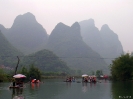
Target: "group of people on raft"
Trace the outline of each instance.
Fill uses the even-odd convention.
[[[67,77],[66,80],[66,82],[75,82],[75,77]]]
[[[82,77],[82,82],[94,82],[95,84],[96,80],[96,77],[90,76],[85,76],[87,77]]]
[[[94,76],[84,76],[86,77],[82,77],[82,82],[94,82],[95,84],[96,80],[96,77]],[[76,82],[75,77],[67,77],[65,82],[75,82],[75,80]]]
[[[31,83],[40,83],[40,80],[34,79],[33,80],[32,78]]]
[[[21,79],[13,79],[14,81],[13,82],[13,86],[11,86],[15,88],[19,87],[23,87],[23,80]]]

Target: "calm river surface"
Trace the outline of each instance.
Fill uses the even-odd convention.
[[[10,89],[7,87],[11,84],[9,83],[0,83],[0,99],[133,99],[133,82],[118,82],[104,81],[106,80],[101,81],[101,83],[92,84],[90,83],[79,83],[75,82],[69,83],[63,82],[63,79],[48,79],[44,80],[44,83],[38,84],[28,84],[30,83],[25,84],[25,88],[21,89],[17,89],[13,90],[14,89]],[[77,81],[81,81],[80,79]]]

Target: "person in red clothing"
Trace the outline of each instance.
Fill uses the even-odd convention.
[[[32,83],[35,83],[36,79],[34,79],[30,82]]]

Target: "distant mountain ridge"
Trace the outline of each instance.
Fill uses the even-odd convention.
[[[20,63],[18,68],[20,69],[21,68],[20,65],[22,66],[26,66],[27,67],[32,64],[33,64],[38,67],[41,71],[46,72],[62,72],[69,73],[70,69],[67,67],[66,63],[59,59],[60,58],[53,53],[53,52],[46,50],[42,50],[32,54],[24,56],[22,53],[11,45],[0,31],[0,68],[8,70],[12,70],[12,71],[14,70],[17,63],[17,59],[18,60],[16,56],[18,56],[20,59]]]
[[[111,62],[111,60],[117,57],[121,54],[123,53],[123,49],[118,37],[109,27],[108,25],[103,25],[100,31],[97,27],[96,27],[93,19],[86,20],[79,22],[75,22],[72,26],[68,26],[62,23],[61,22],[57,24],[50,35],[48,36],[45,29],[37,22],[35,17],[31,12],[30,14],[29,12],[22,15],[18,15],[15,19],[13,24],[11,28],[7,29],[2,25],[0,25],[0,29],[6,38],[14,47],[18,49],[26,55],[37,52],[44,49],[47,49],[52,51],[64,61],[66,62],[68,66],[74,69],[79,70],[88,71],[102,69],[107,70],[106,67],[108,67]]]
[[[88,45],[83,42],[80,32],[80,26],[78,22],[76,22],[70,27],[62,23],[58,23],[53,30],[49,37],[49,39],[47,45],[47,49],[52,51],[63,60],[68,63],[67,64],[67,65],[72,68],[77,70],[81,70],[85,72],[89,71],[101,70],[101,69],[106,70],[106,64],[102,58],[101,58],[99,54],[92,50]]]
[[[22,14],[24,15],[19,15],[16,17],[12,26],[8,31],[8,33],[5,33],[4,34],[9,41],[11,42],[11,44],[23,52],[23,53],[28,54],[44,49],[46,42],[47,44],[48,36],[45,29],[37,22],[34,15],[28,12],[29,13]],[[6,30],[2,29],[3,30],[5,31]]]
[[[79,22],[79,23],[81,27],[81,34],[85,43],[89,46],[95,51],[99,53],[104,59],[105,57],[105,61],[109,64],[111,64],[112,59],[113,59],[120,56],[122,53],[123,55],[123,48],[120,41],[119,40],[118,36],[109,28],[107,24],[103,25],[100,31],[99,31],[97,27],[95,27],[94,20],[92,19],[88,19],[90,20],[86,20]]]
[[[17,59],[16,56],[22,56],[23,54],[9,43],[8,41],[2,33],[0,30],[0,65],[4,65],[3,64],[6,66],[11,67],[15,67],[13,66],[17,64],[15,63],[13,62],[16,62]]]

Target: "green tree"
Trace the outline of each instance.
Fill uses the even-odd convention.
[[[27,68],[23,67],[22,68],[21,73],[27,75],[28,73],[28,72]]]
[[[1,67],[0,69],[0,82],[7,81],[8,79],[7,80],[7,75],[3,69]]]
[[[27,66],[27,68],[23,66],[20,70],[19,73],[26,75],[26,82],[28,79],[28,81],[32,79],[39,79],[40,81],[42,73],[41,72],[39,69],[40,68],[35,67],[32,63],[31,66],[30,64],[28,68]]]
[[[36,67],[32,64],[29,69],[29,76],[32,78],[39,79],[40,81],[41,77],[41,71]]]
[[[112,61],[111,70],[112,78],[116,80],[126,80],[131,79],[133,75],[132,76],[133,72],[133,56],[132,56],[127,53],[128,54],[122,55],[114,60]]]
[[[27,68],[26,67],[22,67],[22,70],[21,68],[20,73],[26,75],[26,76],[29,80],[29,72]]]
[[[96,72],[96,76],[99,77],[100,77],[101,73],[100,75],[100,70],[97,70]]]

